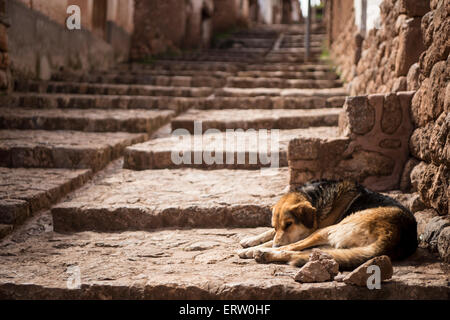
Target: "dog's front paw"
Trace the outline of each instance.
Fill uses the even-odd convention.
[[[266,263],[270,262],[270,257],[272,253],[272,250],[262,249],[258,249],[254,251],[253,256],[256,262],[261,263]]]
[[[246,238],[240,241],[240,245],[244,248],[254,247],[255,246],[260,244],[257,238],[255,237],[248,237],[250,238]]]
[[[245,259],[252,259],[254,257],[254,253],[255,249],[250,248],[248,249],[239,250],[237,253],[240,258]]]

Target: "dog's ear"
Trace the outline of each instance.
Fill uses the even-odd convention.
[[[296,206],[296,215],[297,217],[300,221],[306,227],[310,229],[314,227],[315,226],[316,216],[316,208],[315,208],[308,202],[302,202]]]
[[[314,227],[316,219],[316,208],[315,208],[310,205],[303,207],[303,211],[302,218],[301,217],[302,222],[306,227],[311,229],[312,228]]]

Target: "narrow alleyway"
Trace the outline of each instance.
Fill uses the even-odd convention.
[[[10,107],[0,109],[0,177],[2,198],[0,209],[12,213],[0,216],[0,236],[6,236],[0,244],[0,298],[191,298],[268,299],[293,298],[333,299],[370,298],[438,298],[448,292],[448,282],[437,261],[416,255],[396,267],[393,279],[379,292],[333,282],[318,284],[298,284],[292,280],[297,268],[283,265],[261,265],[252,260],[242,260],[235,254],[243,237],[263,231],[270,223],[270,207],[289,187],[288,144],[293,137],[336,137],[338,133],[338,117],[348,93],[330,66],[320,59],[325,32],[322,25],[313,25],[311,62],[304,63],[304,31],[301,25],[273,25],[235,33],[221,48],[136,64],[122,65],[106,73],[86,74],[60,74],[49,82],[20,82],[11,96],[0,97],[2,104]],[[196,121],[202,121],[203,131],[217,128],[220,132],[203,135],[203,150],[214,154],[221,150],[231,153],[236,160],[240,153],[226,148],[226,129],[279,129],[279,168],[260,169],[270,165],[261,161],[249,163],[250,155],[271,156],[264,143],[250,144],[245,151],[245,163],[234,162],[221,164],[194,163],[195,147],[191,144],[180,148],[180,136],[171,135],[171,130],[183,129],[193,134]],[[74,267],[79,269],[82,287],[73,291],[67,287],[67,280]],[[188,163],[174,164],[172,154],[192,154]],[[244,136],[250,140],[251,131],[244,131]]]

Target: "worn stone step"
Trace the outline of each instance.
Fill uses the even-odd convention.
[[[253,260],[242,260],[235,253],[240,249],[239,240],[265,232],[267,228],[238,229],[220,228],[208,229],[140,231],[116,233],[100,233],[86,232],[70,234],[54,233],[50,230],[33,236],[17,235],[22,241],[8,241],[0,249],[0,299],[7,299],[163,299],[175,300],[194,299],[226,299],[230,300],[247,299],[299,299],[329,300],[360,299],[430,299],[449,300],[448,267],[429,256],[423,249],[407,260],[394,263],[392,280],[381,283],[381,289],[375,290],[334,281],[319,283],[296,283],[294,278],[299,269],[288,265],[258,264]],[[167,318],[176,318],[180,310],[166,310]],[[79,288],[70,287],[67,283],[76,285],[76,275],[80,275]],[[51,220],[44,216],[42,221]]]
[[[240,46],[241,44],[245,49],[245,47],[250,48],[258,48],[271,49],[276,41],[276,37],[260,38],[247,37],[244,35],[240,35],[242,36],[234,36],[230,38],[220,41],[215,45],[220,48],[225,45],[229,43],[232,45],[236,45]]]
[[[269,71],[241,71],[237,73],[237,77],[255,77],[270,78],[293,79],[300,79],[321,80],[337,80],[338,78],[335,72],[329,71]]]
[[[287,156],[288,146],[290,141],[299,137],[305,138],[334,137],[338,135],[338,127],[320,127],[304,129],[284,130],[277,132],[254,132],[248,131],[240,133],[211,133],[197,136],[187,135],[166,137],[131,146],[125,149],[124,168],[135,170],[162,169],[188,167],[202,169],[241,169],[252,170],[270,167],[284,167],[288,165]]]
[[[192,70],[201,71],[208,71],[231,72],[235,72],[244,67],[244,63],[233,63],[213,62],[191,61],[161,60],[158,60],[151,63],[144,64],[142,63],[137,63],[125,66],[118,67],[127,70],[163,70],[175,72],[176,71],[188,71]]]
[[[270,54],[265,57],[264,58],[264,62],[269,63],[300,63],[304,63],[305,61],[305,55],[303,54],[294,54],[289,53],[285,54]],[[311,53],[311,54],[308,61],[312,62],[317,61],[319,60],[320,54],[318,53]]]
[[[224,86],[226,77],[234,74],[232,73],[217,72],[213,73],[204,71],[185,71],[175,72],[163,70],[160,71],[156,70],[144,70],[138,73],[126,72],[112,72],[101,74],[67,75],[65,74],[53,76],[53,81],[63,81],[78,82],[99,83],[122,84],[139,84],[144,85],[194,87],[219,87]]]
[[[345,96],[327,97],[278,97],[265,96],[235,97],[230,97],[212,96],[204,99],[203,103],[199,103],[193,107],[200,109],[307,109],[330,108],[338,108],[343,106],[346,98]]]
[[[264,62],[264,54],[255,54],[247,53],[240,55],[235,54],[235,55],[214,54],[202,55],[198,55],[188,56],[180,58],[181,57],[174,58],[171,60],[183,63],[197,62],[201,62],[203,63],[207,62],[222,63],[252,63],[256,61]],[[166,59],[170,60],[169,58]]]
[[[307,71],[315,72],[316,71],[330,71],[331,67],[328,65],[316,62],[313,64],[307,64],[301,63],[303,64],[281,63],[256,63],[247,65],[245,68],[246,71],[269,71],[273,72],[286,71],[296,72]]]
[[[193,135],[196,127],[195,123],[201,123],[199,130],[205,131],[210,129],[214,129],[222,131],[229,129],[245,129],[243,130],[253,129],[257,130],[262,129],[291,129],[326,126],[337,126],[339,115],[342,110],[341,108],[329,108],[327,109],[307,109],[303,110],[289,109],[276,109],[272,110],[262,109],[251,109],[245,110],[239,109],[217,110],[204,110],[192,109],[176,118],[171,121],[173,130],[180,129],[185,129]]]
[[[37,109],[15,108],[0,108],[0,129],[20,129],[43,130],[69,130],[93,132],[113,132],[152,133],[170,121],[175,113],[168,110],[163,111],[143,110],[122,110],[112,109],[108,110],[88,109]]]
[[[23,82],[16,86],[16,90],[20,92],[58,93],[86,94],[105,95],[133,95],[156,96],[198,97],[209,96],[214,90],[213,88],[199,87],[195,88],[185,87],[168,87],[162,86],[140,85],[106,84],[79,83],[65,82]]]
[[[212,96],[204,98],[174,97],[119,96],[107,95],[88,95],[66,94],[56,94],[16,93],[8,96],[0,96],[0,107],[18,108],[22,107],[31,108],[62,108],[91,109],[155,109],[164,110],[168,109],[173,110],[178,114],[191,108],[204,109],[303,109],[339,107],[343,107],[346,96],[319,97],[273,97],[269,96],[231,97]]]
[[[57,232],[101,231],[150,230],[165,227],[253,227],[269,225],[271,213],[270,207],[283,192],[288,184],[288,172],[286,168],[276,169],[265,169],[263,174],[257,170],[202,170],[185,168],[183,169],[137,171],[121,169],[77,191],[69,201],[58,204],[52,208],[54,228]]]
[[[90,168],[96,171],[102,168],[112,160],[119,157],[122,153],[124,148],[132,144],[142,142],[148,139],[148,134],[116,133],[96,133],[73,131],[53,131],[31,130],[0,130],[0,167],[52,168],[66,168],[81,169]]]
[[[235,72],[216,71],[200,70],[173,70],[151,69],[145,68],[129,70],[123,70],[119,68],[92,74],[88,74],[77,72],[63,72],[52,75],[52,81],[57,81],[89,82],[86,80],[98,77],[100,78],[105,76],[118,78],[125,77],[143,77],[160,76],[173,77],[177,76],[196,77],[208,77],[223,78],[234,75]]]
[[[160,86],[179,87],[222,87],[225,83],[225,79],[212,76],[184,76],[178,75],[174,76],[158,75],[124,75],[108,74],[106,75],[86,75],[74,80],[78,82],[83,82],[105,84],[125,84],[148,85]],[[60,79],[64,81],[66,79]]]
[[[241,76],[237,77],[231,77],[227,78],[226,83],[226,87],[253,88],[293,88],[304,89],[325,88],[329,88],[342,87],[342,82],[338,80],[322,80],[300,79],[269,78],[261,77],[244,77]]]
[[[267,96],[278,97],[276,96],[287,97],[327,97],[327,98],[339,96],[347,96],[347,90],[343,88],[311,89],[293,89],[271,88],[237,88],[227,87],[222,89],[217,89],[214,94],[219,97],[248,97]]]
[[[18,108],[22,107],[29,108],[54,108],[93,109],[145,109],[174,110],[177,114],[201,103],[202,99],[198,98],[162,96],[158,97],[138,96],[108,95],[72,94],[23,93],[15,93],[10,95],[0,96],[0,107]]]
[[[53,204],[67,194],[83,185],[91,176],[91,170],[43,169],[6,168],[0,167],[0,224],[4,224],[16,226],[22,223],[28,218],[38,211],[49,208]]]

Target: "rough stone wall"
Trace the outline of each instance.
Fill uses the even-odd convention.
[[[142,0],[135,0],[134,21],[135,27],[132,40],[131,58],[135,60],[170,51],[177,51],[180,49],[187,49],[196,48],[208,45],[212,34],[212,15],[218,13],[214,8],[214,4],[212,0],[156,0],[152,1]]]
[[[241,10],[241,0],[214,0],[214,6],[215,10],[213,18],[213,29],[214,33],[218,33],[225,32],[235,27],[243,27],[247,26],[249,14],[248,10]],[[243,4],[244,9],[249,7],[248,0],[245,0]]]
[[[20,2],[13,0],[9,0],[7,8],[11,26],[8,30],[9,44],[9,51],[11,64],[10,68],[14,79],[27,78],[38,78],[44,80],[50,80],[53,74],[63,70],[67,71],[76,70],[82,71],[103,70],[112,67],[115,63],[113,47],[105,41],[94,36],[91,32],[84,30],[70,30],[51,20],[39,12],[29,9]]]
[[[422,16],[430,10],[426,5],[427,1],[407,0],[396,1],[392,0],[384,0],[380,6],[381,12],[381,28],[370,30],[363,43],[362,53],[356,69],[356,75],[351,83],[350,90],[353,95],[361,94],[395,92],[402,91],[407,89],[407,74],[411,66],[417,61],[424,50],[421,28],[421,24]]]
[[[0,0],[0,93],[9,91],[10,87],[11,80],[9,68],[9,64],[8,41],[8,37],[7,30],[9,26],[9,22],[6,16],[6,5],[5,0]]]
[[[410,109],[413,92],[400,92],[398,93],[367,95],[369,96],[348,97],[339,121],[340,136],[328,139],[318,138],[299,138],[290,142],[288,153],[290,171],[291,175],[290,182],[291,186],[297,186],[313,179],[340,179],[344,178],[353,179],[374,190],[381,191],[398,189],[405,162],[408,160],[409,152],[408,142],[413,128],[410,118]]]
[[[330,49],[332,58],[338,66],[344,80],[348,82],[351,95],[356,95],[378,93],[397,92],[407,90],[407,75],[411,66],[419,60],[420,55],[425,49],[422,43],[421,22],[422,18],[429,10],[429,1],[421,0],[385,0],[380,4],[381,17],[381,25],[379,29],[375,28],[371,30],[365,35],[358,35],[355,24],[350,22],[344,23],[353,19],[345,19],[336,7],[342,1],[329,1],[333,3],[328,5],[328,26],[331,45]],[[353,7],[352,1],[348,0],[347,6]]]
[[[64,25],[67,18],[67,14],[66,10],[69,5],[78,5],[81,10],[83,28],[92,31],[92,14],[93,0],[17,0],[24,4],[29,8],[38,11],[50,19],[60,24]],[[125,30],[126,32],[131,33],[133,29],[133,21],[132,17],[133,11],[133,1],[129,0],[107,0],[108,14],[107,20],[113,22],[118,26]]]
[[[106,1],[104,27],[101,34],[96,35],[92,32],[93,6],[93,1],[83,0],[39,1],[21,0],[8,0],[7,5],[7,13],[12,25],[8,30],[9,42],[9,55],[11,63],[11,71],[14,79],[26,78],[51,79],[52,75],[61,71],[79,71],[104,70],[111,67],[116,63],[129,60],[130,34],[133,24],[130,16],[133,10],[132,1],[120,0],[110,0]],[[66,12],[68,6],[73,4],[79,5],[81,10],[81,30],[67,30],[65,23],[68,16]]]
[[[357,30],[355,23],[355,19],[353,10],[349,11],[342,11],[347,14],[335,19],[342,21],[346,21],[345,23],[341,23],[332,28],[333,32],[329,31],[329,40],[331,44],[330,57],[335,63],[337,67],[337,71],[345,82],[349,82],[354,78],[356,71],[356,67],[361,57],[361,49],[363,38]],[[335,29],[339,28],[339,32]]]
[[[412,118],[416,128],[410,140],[410,150],[414,158],[409,162],[416,165],[410,174],[413,191],[417,190],[425,204],[441,215],[449,215],[450,173],[449,167],[450,163],[450,62],[450,2],[441,0],[431,1],[432,10],[422,18],[422,30],[427,50],[421,55],[419,63],[411,68],[409,77],[411,83],[418,86],[418,90],[412,101]]]
[[[348,29],[347,25],[353,21],[353,25],[355,24],[354,17],[353,0],[332,0],[326,2],[325,15],[327,26],[328,39],[330,45],[337,41],[342,32]]]
[[[52,20],[61,24],[65,23],[67,17],[66,10],[68,6],[68,0],[18,0],[25,4],[29,8],[38,11]]]

